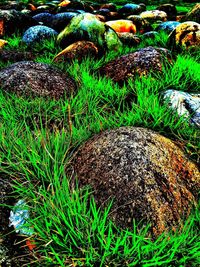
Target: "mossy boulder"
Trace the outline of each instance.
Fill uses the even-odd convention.
[[[99,21],[95,15],[88,13],[83,13],[85,14],[80,14],[73,18],[72,19],[68,26],[59,34],[57,40],[60,45],[64,48],[73,43],[77,41],[90,41],[94,43],[101,51],[110,50],[118,50],[121,45],[122,45],[115,31],[108,26],[103,23],[104,22]]]
[[[156,236],[171,229],[175,231],[183,224],[183,219],[188,217],[192,209],[193,205],[196,205],[200,186],[200,173],[196,165],[188,159],[180,148],[173,142],[169,139],[151,130],[142,128],[132,127],[122,127],[115,129],[106,131],[94,136],[79,148],[72,165],[80,187],[88,185],[92,187],[94,197],[98,206],[105,207],[113,198],[113,204],[109,216],[119,227],[133,229],[133,219],[137,222],[143,220],[143,225],[151,222],[151,233]]]

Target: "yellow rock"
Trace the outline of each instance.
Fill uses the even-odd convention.
[[[6,40],[0,39],[0,49],[2,49],[8,42]]]
[[[119,33],[125,32],[134,33],[135,35],[136,31],[136,27],[133,23],[133,22],[129,20],[125,20],[121,19],[123,20],[115,20],[106,22],[105,24],[109,26],[117,32],[121,32]]]

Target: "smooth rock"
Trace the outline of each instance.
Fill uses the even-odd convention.
[[[109,26],[114,30],[117,32],[127,32],[135,34],[136,32],[136,27],[133,23],[133,22],[129,20],[124,20],[123,19],[119,20],[107,21],[105,24]]]
[[[140,14],[140,15],[142,18],[147,20],[151,22],[155,22],[159,20],[162,21],[166,21],[167,19],[167,14],[163,11],[156,10],[152,10],[150,11],[145,11]]]
[[[176,21],[168,21],[161,23],[156,29],[156,31],[164,31],[169,34],[179,25],[180,25],[180,22]]]

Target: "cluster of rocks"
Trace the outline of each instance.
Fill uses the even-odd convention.
[[[51,38],[61,47],[61,51],[54,57],[53,62],[70,62],[75,59],[81,61],[84,57],[89,56],[96,58],[103,56],[108,51],[118,51],[124,44],[132,47],[136,46],[145,38],[154,38],[163,31],[167,33],[170,50],[151,46],[139,49],[134,52],[119,57],[105,64],[97,70],[98,75],[107,77],[122,85],[130,79],[161,73],[166,66],[173,63],[175,59],[173,52],[183,47],[197,49],[200,44],[200,4],[196,4],[189,13],[179,16],[175,6],[171,4],[164,4],[151,11],[146,10],[146,5],[129,3],[119,8],[113,3],[105,4],[88,4],[82,1],[66,1],[61,2],[56,0],[44,5],[34,4],[25,4],[13,1],[5,4],[0,4],[0,45],[0,60],[6,62],[12,60],[17,62],[0,70],[0,87],[2,91],[30,97],[50,97],[56,99],[76,94],[79,86],[70,74],[48,64],[34,62],[34,56],[32,52],[9,51],[4,49],[8,43],[6,38],[16,32],[21,33],[21,40],[30,49],[35,45]],[[187,158],[179,147],[169,139],[148,129],[132,127],[123,127],[118,129],[108,130],[93,137],[78,149],[70,170],[78,176],[80,186],[91,185],[94,190],[94,195],[97,205],[104,207],[110,199],[114,198],[114,204],[109,216],[118,226],[131,228],[134,220],[139,221],[143,220],[145,224],[150,221],[152,235],[156,236],[171,229],[176,230],[183,224],[183,218],[188,216],[193,206],[197,205],[197,198],[200,187],[200,174],[198,166]],[[171,89],[162,94],[162,100],[193,126],[200,128],[200,94],[191,94]],[[8,260],[9,250],[0,242],[0,264]],[[4,221],[8,221],[8,214],[7,210],[0,208],[0,213]],[[0,196],[7,205],[7,198],[2,192]],[[158,24],[154,31],[152,25]],[[4,228],[0,233],[7,233]]]

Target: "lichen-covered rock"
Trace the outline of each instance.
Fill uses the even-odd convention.
[[[200,94],[190,94],[185,92],[174,90],[168,89],[170,90],[165,91],[163,95],[163,97],[165,101],[173,110],[177,112],[179,116],[183,116],[189,122],[193,125],[199,128],[200,128]]]
[[[174,49],[183,47],[187,49],[190,48],[195,48],[200,46],[200,24],[191,21],[187,21],[187,22],[182,23],[175,28],[171,33],[169,36],[169,45]]]
[[[149,20],[147,21],[154,22],[159,20],[163,21],[166,21],[167,19],[167,14],[163,11],[156,10],[152,10],[150,11],[145,11],[140,14],[140,16],[144,19]]]
[[[1,90],[11,93],[16,93],[17,95],[34,96],[41,96],[53,98],[57,99],[65,96],[69,96],[76,91],[76,85],[74,80],[68,74],[61,71],[50,65],[42,63],[38,63],[30,61],[21,61],[13,64],[8,67],[1,70],[0,73],[0,86]]]
[[[143,220],[144,224],[150,222],[153,235],[156,236],[169,230],[174,230],[181,225],[183,217],[187,217],[190,213],[192,206],[196,202],[200,187],[200,173],[196,165],[187,159],[182,150],[169,139],[159,134],[148,129],[133,127],[123,127],[112,130],[108,130],[97,135],[86,142],[83,146],[79,148],[73,163],[73,170],[78,179],[79,186],[91,185],[97,206],[105,207],[111,199],[114,199],[113,205],[111,209],[109,217],[118,225],[124,228],[128,227],[133,230],[133,218],[138,222]]]
[[[30,27],[38,24],[37,21],[32,18],[28,15],[22,13],[22,12],[14,10],[0,10],[0,37],[5,35],[7,36],[12,34],[16,32],[17,31],[21,33],[25,31],[26,29]]]
[[[154,30],[153,29],[152,25],[146,20],[141,17],[137,15],[131,15],[127,17],[127,19],[132,21],[136,27],[137,32],[144,33],[150,31]]]
[[[121,43],[115,31],[97,19],[95,15],[88,13],[84,13],[86,14],[81,14],[73,18],[72,19],[68,26],[59,34],[57,40],[60,45],[64,48],[69,45],[77,41],[83,41],[81,40],[89,41],[93,42],[100,50],[105,51],[106,49],[111,50],[118,50],[121,45]]]
[[[197,3],[192,9],[192,10],[187,13],[185,17],[183,17],[182,21],[193,21],[199,23],[200,23],[200,3]]]
[[[58,62],[71,61],[77,59],[78,61],[82,61],[84,58],[89,56],[92,57],[98,57],[98,49],[94,44],[94,43],[87,41],[79,41],[69,46],[62,51],[57,55],[55,56],[54,61],[54,62]]]
[[[99,68],[100,75],[106,76],[110,78],[116,82],[122,83],[126,81],[130,78],[134,79],[136,75],[139,76],[147,75],[152,72],[162,72],[163,62],[171,62],[171,53],[167,49],[161,48],[148,47],[140,49],[133,53],[128,54],[120,57],[114,60]]]
[[[23,36],[22,40],[28,45],[33,45],[40,42],[44,41],[46,39],[53,38],[57,38],[55,37],[59,34],[56,31],[49,27],[45,26],[33,26],[26,30],[26,31]]]
[[[134,46],[138,45],[141,41],[141,38],[136,35],[132,34],[134,33],[125,32],[121,32],[123,33],[118,33],[118,36],[120,40],[123,44],[131,47]]]
[[[122,20],[117,20],[107,21],[105,24],[109,26],[114,30],[117,32],[125,32],[134,33],[135,35],[136,31],[136,27],[133,23],[133,22],[129,20],[125,20],[121,19]]]
[[[180,22],[176,21],[168,21],[161,23],[156,29],[156,31],[164,31],[169,34],[179,25],[180,25]]]
[[[156,8],[156,10],[164,11],[167,15],[167,19],[170,20],[175,20],[176,22],[177,10],[175,6],[176,5],[171,4],[167,3],[169,4],[163,4]]]

